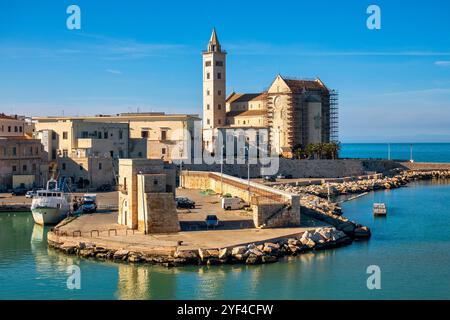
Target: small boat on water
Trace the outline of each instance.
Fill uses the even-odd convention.
[[[373,206],[373,214],[376,216],[385,216],[387,215],[387,211],[386,204],[382,203],[375,203]]]
[[[52,225],[57,224],[65,218],[66,218],[70,210],[70,195],[66,193],[58,187],[57,180],[52,179],[47,182],[47,188],[44,190],[39,190],[33,198],[31,208],[32,213],[35,223],[42,225]]]

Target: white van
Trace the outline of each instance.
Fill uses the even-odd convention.
[[[222,199],[222,208],[226,210],[239,210],[243,208],[246,204],[241,198],[235,197],[225,197],[223,198]]]

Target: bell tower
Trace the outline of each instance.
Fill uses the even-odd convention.
[[[226,52],[222,50],[221,46],[219,42],[215,28],[214,28],[206,51],[203,52],[203,134],[204,148],[212,153],[214,144],[215,128],[227,125],[226,124],[226,108],[225,104],[226,98]]]

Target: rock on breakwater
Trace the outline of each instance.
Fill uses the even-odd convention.
[[[345,233],[334,228],[328,227],[305,232],[296,237],[292,237],[272,242],[255,243],[227,248],[204,249],[200,248],[196,250],[183,250],[180,246],[172,253],[160,254],[138,251],[133,251],[123,248],[109,248],[105,246],[91,242],[79,241],[65,237],[56,237],[50,230],[48,243],[50,247],[66,254],[76,255],[83,258],[93,258],[118,262],[143,263],[160,264],[167,267],[173,267],[191,264],[200,265],[243,264],[250,265],[272,263],[277,262],[281,257],[288,256],[293,256],[307,252],[329,249],[348,245],[352,243],[352,238]]]

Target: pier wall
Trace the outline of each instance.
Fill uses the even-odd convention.
[[[182,176],[182,187],[189,189],[207,190],[209,189],[219,194],[229,194],[233,196],[238,197],[250,204],[253,211],[253,219],[256,227],[292,227],[300,225],[300,196],[281,191],[261,184],[230,176],[224,174],[222,178],[219,173],[209,172],[183,171]]]
[[[445,170],[450,170],[450,163],[427,163],[413,162],[415,163],[407,162],[403,162],[399,164],[405,168],[410,170],[421,171]]]
[[[335,160],[308,160],[286,159],[279,159],[279,165],[278,174],[287,175],[292,175],[294,179],[305,178],[341,178],[355,176],[361,176],[366,174],[375,172],[384,173],[390,170],[401,167],[403,165],[395,161],[383,160],[343,159]],[[247,172],[248,168],[247,164],[224,164],[223,168],[223,172],[228,175],[236,177],[247,177]],[[183,164],[183,170],[194,171],[198,171],[221,172],[220,164],[214,164],[210,165],[204,164]],[[263,176],[261,169],[264,167],[260,164],[250,164],[250,174],[251,178],[258,178]]]

